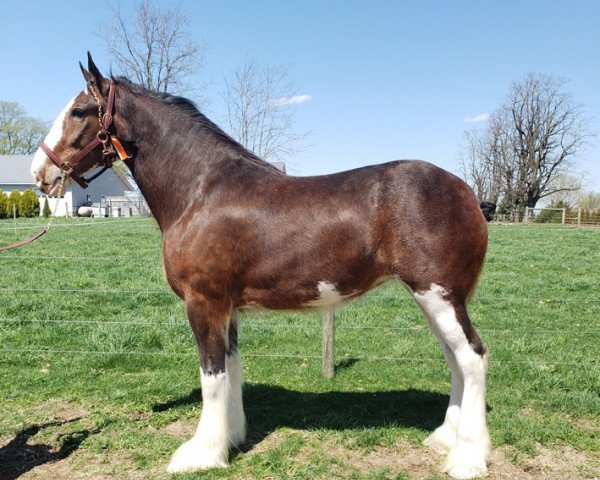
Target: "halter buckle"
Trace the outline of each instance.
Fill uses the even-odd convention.
[[[104,146],[105,146],[109,139],[109,135],[107,131],[103,130],[102,130],[97,133],[97,138],[101,141]]]
[[[107,112],[102,115],[102,119],[101,126],[102,127],[106,129],[112,124],[113,120],[112,114],[109,112]]]
[[[59,167],[61,170],[61,171],[70,176],[72,174],[73,170],[72,166],[67,162],[63,162]]]

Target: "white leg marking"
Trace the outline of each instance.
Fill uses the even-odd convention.
[[[229,391],[228,409],[229,427],[230,431],[229,438],[230,445],[234,447],[240,446],[244,444],[246,437],[246,421],[243,406],[242,394],[243,374],[240,356],[238,351],[234,351],[231,355],[226,355],[226,370],[229,375],[230,386]]]
[[[449,403],[443,424],[434,431],[424,442],[424,444],[440,454],[446,454],[457,444],[457,434],[460,415],[460,407],[462,400],[463,390],[464,386],[462,377],[453,354],[446,344],[443,348],[447,361],[452,373],[451,382],[451,394]]]
[[[491,444],[485,418],[485,378],[487,359],[474,352],[468,341],[456,316],[454,308],[450,302],[444,298],[447,292],[440,285],[432,284],[429,290],[424,292],[413,292],[414,297],[424,311],[440,341],[447,346],[453,355],[457,372],[460,376],[453,375],[453,392],[445,421],[441,428],[448,426],[431,441],[439,444],[450,443],[451,431],[458,416],[456,442],[450,449],[444,464],[444,471],[454,478],[467,479],[485,475],[491,451]],[[452,360],[449,368],[454,369]],[[462,396],[458,393],[462,388]],[[460,407],[456,408],[460,399]]]
[[[44,140],[44,143],[53,151],[62,137],[65,116],[72,106],[76,97],[73,97],[56,118],[48,134]],[[35,173],[41,173],[46,159],[47,157],[45,152],[40,148],[38,148],[32,161],[31,168],[32,177]]]
[[[206,375],[201,370],[201,379],[203,406],[199,424],[196,433],[191,439],[180,446],[174,454],[167,469],[169,473],[189,472],[217,467],[224,467],[228,466],[229,436],[229,405],[231,385],[228,372],[219,373],[215,375]]]

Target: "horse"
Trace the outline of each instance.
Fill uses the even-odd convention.
[[[467,303],[477,283],[487,248],[487,225],[478,202],[469,186],[455,175],[424,161],[395,161],[322,176],[289,176],[244,148],[199,111],[190,100],[169,94],[149,91],[122,77],[104,77],[88,52],[88,67],[80,66],[87,86],[64,107],[34,156],[31,168],[34,181],[42,192],[57,195],[64,179],[86,185],[83,174],[99,166],[110,167],[114,159],[121,158],[129,169],[161,230],[165,276],[171,288],[185,303],[186,313],[199,350],[202,409],[196,433],[175,451],[167,468],[170,473],[185,472],[228,466],[229,449],[245,443],[246,423],[242,400],[242,370],[238,344],[239,312],[245,309],[296,310],[330,308],[395,278],[403,283],[418,304],[439,341],[451,372],[451,394],[443,423],[423,443],[446,456],[442,469],[454,478],[471,478],[486,474],[492,447],[486,423],[485,382],[488,354],[467,313]]]

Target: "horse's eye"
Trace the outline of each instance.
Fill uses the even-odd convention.
[[[79,118],[80,118],[84,117],[85,113],[83,110],[76,108],[71,112],[72,117]]]

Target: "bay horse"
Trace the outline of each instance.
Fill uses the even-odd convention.
[[[246,425],[242,401],[242,368],[237,346],[238,310],[256,308],[288,310],[330,307],[357,296],[390,279],[399,279],[418,303],[440,343],[451,372],[451,395],[443,424],[425,440],[425,444],[446,456],[443,469],[454,478],[471,478],[485,474],[492,447],[486,424],[485,381],[487,361],[486,349],[468,317],[466,304],[476,285],[487,249],[487,224],[472,190],[460,178],[423,161],[396,161],[323,176],[290,177],[242,147],[196,109],[192,101],[168,94],[151,92],[122,77],[104,78],[88,53],[88,67],[79,66],[88,85],[65,106],[33,158],[31,171],[40,191],[57,195],[62,176],[86,185],[83,175],[98,165],[110,166],[113,160],[121,156],[138,185],[162,231],[164,269],[168,283],[185,304],[187,314],[199,351],[203,409],[195,435],[176,450],[168,466],[168,472],[184,472],[227,466],[230,448],[245,443]]]

